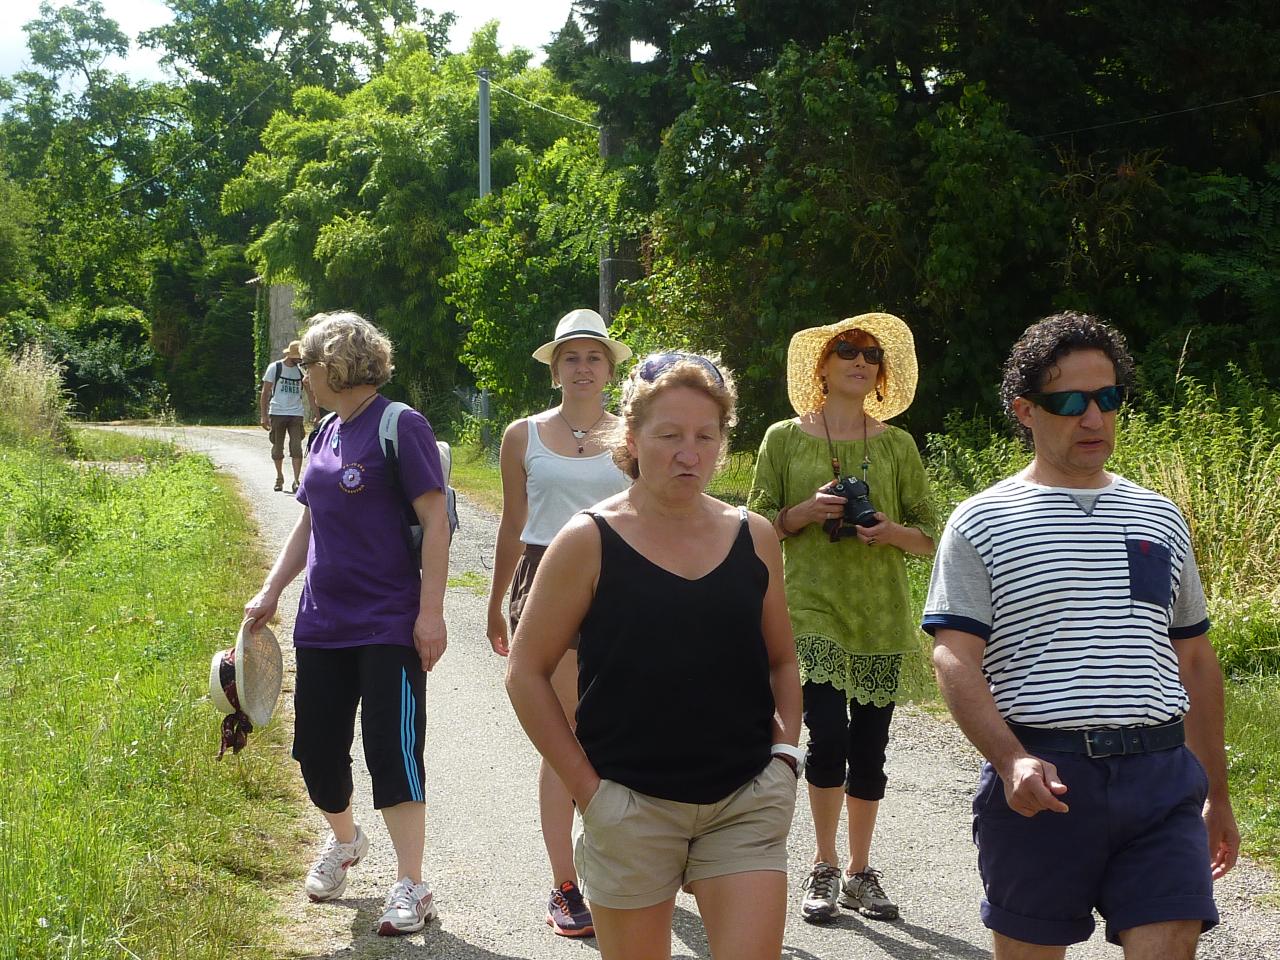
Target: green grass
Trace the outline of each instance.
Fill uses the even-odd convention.
[[[70,446],[76,459],[83,461],[132,461],[173,460],[178,456],[176,447],[168,441],[140,437],[103,429],[72,427],[70,433]]]
[[[261,567],[240,503],[203,457],[153,460],[142,475],[129,479],[74,466],[45,452],[0,445],[0,693],[0,959],[149,957],[192,960],[272,957],[274,921],[262,889],[294,875],[299,852],[298,791],[280,724],[255,732],[243,753],[215,763],[219,715],[206,700],[210,653],[232,643],[241,606],[260,581]],[[88,443],[101,456],[107,442],[94,436]]]
[[[479,445],[459,445],[454,447],[451,474],[451,484],[468,497],[483,507],[495,513],[500,513],[502,509],[502,488],[499,467],[495,456]]]
[[[466,571],[458,575],[449,576],[447,580],[447,587],[468,590],[477,596],[487,596],[491,579],[474,571]]]
[[[1274,865],[1280,857],[1280,756],[1277,752],[1276,732],[1280,727],[1280,678],[1274,676],[1240,679],[1227,685],[1226,733],[1230,780],[1233,803],[1248,852]]]

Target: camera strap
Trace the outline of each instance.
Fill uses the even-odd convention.
[[[834,479],[839,482],[841,478],[841,467],[839,459],[835,451],[824,410],[820,411],[828,445]],[[868,482],[867,475],[870,464],[868,453],[868,433],[867,418],[864,410],[863,417],[863,424],[864,430],[863,445],[862,478],[864,482]]]

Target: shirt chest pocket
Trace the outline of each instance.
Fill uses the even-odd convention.
[[[1169,547],[1156,541],[1142,539],[1127,539],[1126,543],[1131,600],[1138,602],[1150,603],[1162,608],[1169,608],[1171,601],[1172,590],[1171,557]]]

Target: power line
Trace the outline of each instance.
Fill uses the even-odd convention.
[[[227,129],[237,121],[284,78],[278,76],[227,120],[223,130],[214,134],[199,144],[187,154],[172,162],[150,177],[124,187],[107,197],[107,201],[114,200],[126,194],[139,189],[149,183],[158,179],[195,156],[210,145],[225,136]],[[288,73],[310,52],[312,47],[325,35],[318,31],[311,41],[286,67]]]
[[[1212,109],[1228,105],[1250,101],[1280,94],[1280,89],[1258,94],[1234,98],[1213,103],[1190,107],[1142,117],[1128,119],[1070,129],[1033,137],[1032,140],[1042,140],[1084,132],[1137,123],[1142,123],[1178,115]]]
[[[551,109],[527,99],[489,80],[490,87],[506,94],[532,107],[597,131],[601,130],[599,126]]]

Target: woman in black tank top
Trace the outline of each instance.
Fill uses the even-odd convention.
[[[733,419],[734,393],[726,372],[702,356],[664,352],[639,361],[626,384],[615,461],[636,481],[630,489],[573,518],[550,544],[513,640],[506,688],[530,738],[572,793],[583,817],[575,837],[575,857],[604,960],[668,957],[675,896],[681,886],[697,897],[714,957],[776,960],[781,950],[786,898],[786,839],[795,799],[801,692],[782,582],[781,552],[769,521],[705,495]],[[549,678],[577,635],[580,697],[575,734],[560,710]]]

